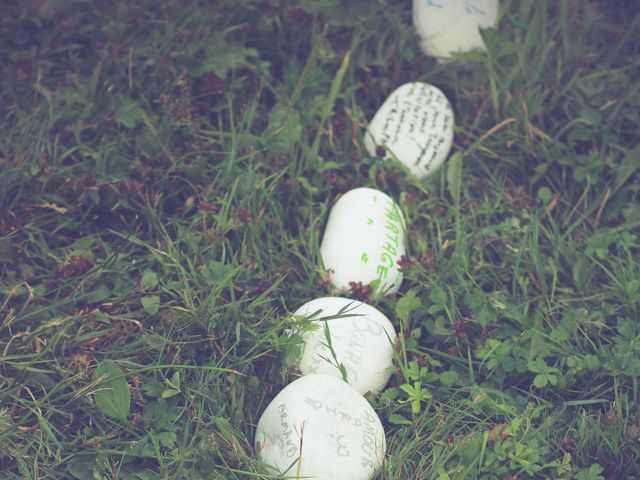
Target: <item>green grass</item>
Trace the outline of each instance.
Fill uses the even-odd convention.
[[[387,429],[388,457],[378,479],[640,479],[640,239],[640,10],[634,1],[504,0],[498,30],[484,32],[489,53],[464,53],[456,62],[439,64],[421,54],[411,23],[410,2],[309,0],[120,2],[52,1],[5,2],[0,13],[0,341],[0,479],[205,479],[268,478],[253,451],[254,428],[266,405],[292,377],[282,362],[291,311],[328,291],[318,252],[324,222],[335,196],[357,185],[381,188],[400,202],[409,222],[410,264],[399,296],[374,302],[404,334],[389,387],[372,402]],[[436,84],[449,96],[456,115],[455,160],[421,183],[367,155],[361,141],[366,123],[393,88],[412,79]],[[104,408],[97,365],[111,359],[131,391],[131,406]]]

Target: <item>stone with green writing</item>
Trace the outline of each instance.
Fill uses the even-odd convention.
[[[453,53],[468,51],[474,49],[485,49],[485,45],[479,29],[497,26],[499,0],[413,0],[413,23],[421,39],[421,47],[425,54],[441,59],[449,59]]]
[[[371,480],[383,463],[386,447],[385,434],[380,419],[366,399],[345,382],[332,376],[315,374],[301,377],[284,388],[267,407],[258,422],[255,437],[255,449],[270,475],[280,478],[326,480]]]
[[[372,285],[372,296],[377,297],[396,293],[402,281],[402,275],[397,261],[406,253],[406,223],[399,207],[393,199],[381,191],[371,188],[362,187],[348,191],[338,199],[331,209],[321,244],[320,251],[324,267],[331,271],[331,280],[335,290],[348,295],[353,292],[352,282],[361,282],[363,286]]]
[[[454,116],[452,108],[444,93],[435,86],[420,82],[411,82],[398,87],[383,103],[370,122],[364,137],[364,143],[370,155],[375,155],[378,146],[384,146],[385,159],[395,159],[405,166],[413,175],[420,179],[427,177],[439,168],[448,156],[452,146],[454,131]]]
[[[305,375],[312,374],[325,374],[345,379],[357,391],[363,395],[369,392],[378,393],[385,387],[393,371],[394,344],[397,336],[393,325],[383,313],[368,304],[351,299],[336,297],[322,297],[306,303],[296,310],[294,315],[300,324],[299,328],[291,333],[298,336],[301,341],[300,349],[293,349],[286,360],[288,364],[297,368]]]

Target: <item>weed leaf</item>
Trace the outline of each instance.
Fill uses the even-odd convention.
[[[142,115],[136,103],[130,100],[126,100],[119,108],[116,113],[116,119],[119,123],[128,128],[133,128],[142,120]]]
[[[150,270],[145,270],[142,275],[142,286],[149,289],[154,289],[159,283],[157,274]]]
[[[97,366],[92,380],[96,381],[102,379],[98,385],[98,389],[94,395],[97,408],[104,414],[123,421],[127,420],[130,407],[130,388],[121,369],[112,360],[104,360]]]
[[[406,322],[409,318],[412,312],[421,306],[421,301],[416,295],[415,290],[410,290],[398,301],[395,308],[396,314],[398,318]]]
[[[149,315],[155,315],[158,311],[160,302],[160,298],[156,295],[142,297],[141,302],[144,309]]]

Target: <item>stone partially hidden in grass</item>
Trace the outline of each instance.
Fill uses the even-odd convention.
[[[485,49],[483,40],[479,28],[496,27],[499,5],[499,0],[413,0],[413,23],[421,39],[421,47],[425,54],[443,59],[450,58],[452,53],[468,51],[477,48]]]
[[[355,390],[364,395],[368,392],[377,393],[381,391],[388,381],[392,372],[393,346],[397,335],[392,324],[384,314],[370,305],[350,299],[334,297],[323,297],[308,302],[299,308],[293,315],[312,322],[314,328],[310,329],[303,327],[300,336],[302,340],[302,350],[299,356],[289,355],[288,363],[298,368],[304,375],[315,374],[331,375],[346,380]]]
[[[307,375],[289,384],[276,396],[263,413],[257,425],[255,440],[255,448],[262,461],[286,478],[312,478],[316,480],[370,480],[382,464],[386,447],[384,430],[379,418],[368,402],[350,386],[338,378],[325,375]]]
[[[394,158],[401,162],[416,177],[423,178],[435,171],[447,159],[453,140],[454,116],[450,103],[444,94],[435,86],[419,82],[412,82],[400,86],[388,97],[371,120],[364,138],[365,147],[372,156],[380,152],[379,146],[384,147],[383,154],[386,158]]]
[[[372,284],[373,295],[381,295],[394,294],[399,288],[403,277],[397,262],[406,252],[406,224],[399,206],[387,195],[375,189],[369,188],[356,188],[345,193],[335,204],[330,213],[320,249],[324,267],[332,271],[331,280],[336,289],[344,291],[350,288],[354,290],[355,283],[360,282],[364,285]]]

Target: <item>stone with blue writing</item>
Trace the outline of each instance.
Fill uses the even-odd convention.
[[[394,344],[397,336],[393,325],[385,315],[374,307],[360,301],[338,297],[322,297],[306,303],[293,313],[298,327],[289,332],[301,342],[294,342],[287,359],[288,364],[297,368],[303,375],[314,374],[330,375],[344,379],[360,394],[379,393],[386,385],[393,371]]]
[[[428,55],[443,59],[451,58],[453,53],[486,48],[479,29],[495,27],[497,23],[499,6],[499,0],[413,0],[413,23],[421,39],[421,49]]]
[[[364,137],[364,143],[370,155],[375,155],[378,146],[384,147],[386,159],[394,159],[400,162],[414,175],[420,179],[427,177],[443,164],[449,154],[452,145],[454,132],[454,116],[452,108],[444,93],[435,86],[420,82],[411,82],[398,87],[384,102],[370,122]]]
[[[332,376],[315,374],[301,377],[282,389],[267,407],[258,422],[255,437],[255,448],[268,473],[279,478],[307,478],[317,480],[370,480],[383,463],[386,447],[384,430],[379,418],[366,399],[345,382]]]
[[[371,286],[371,297],[377,297],[396,293],[402,281],[402,275],[398,262],[402,256],[406,254],[406,223],[401,210],[393,199],[381,191],[371,188],[362,187],[348,191],[339,198],[331,209],[322,240],[320,250],[324,268],[330,271],[332,284],[335,290],[346,295],[353,294],[359,284]]]

